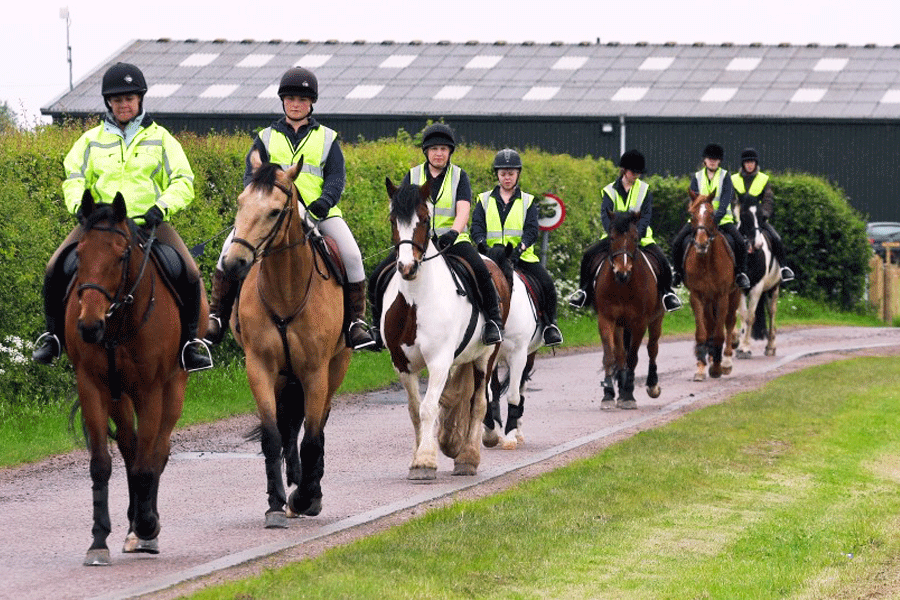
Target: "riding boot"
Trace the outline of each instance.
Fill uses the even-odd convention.
[[[216,268],[213,275],[209,318],[205,341],[212,346],[221,342],[229,325],[234,302],[240,287],[237,281],[229,277],[220,269]]]
[[[794,272],[786,264],[786,252],[783,242],[777,232],[767,222],[766,229],[771,238],[772,251],[776,259],[781,267],[780,272],[782,282],[787,282],[793,280],[795,276]]]
[[[542,333],[544,345],[549,346],[556,346],[563,343],[563,337],[557,323],[557,297],[555,288],[551,280],[546,282],[546,288],[540,296],[545,297],[543,309],[544,320],[545,326]]]
[[[691,229],[686,225],[676,235],[671,244],[672,256],[672,270],[673,274],[672,278],[671,287],[677,287],[683,284],[684,276],[683,268],[684,256],[684,244],[685,240]]]
[[[371,333],[369,326],[364,322],[366,301],[366,281],[347,283],[345,289],[347,296],[347,304],[349,311],[349,323],[346,335],[348,347],[357,350],[365,349],[374,351],[376,347],[376,342]]]
[[[545,326],[542,333],[544,345],[549,346],[556,346],[563,343],[563,338],[560,330],[556,322],[551,322]]]
[[[212,368],[213,364],[209,348],[204,340],[199,339],[197,335],[200,312],[201,284],[199,280],[193,283],[187,282],[181,291],[183,303],[181,308],[182,338],[185,342],[181,351],[181,365],[186,371],[190,372]]]
[[[491,345],[500,343],[503,339],[503,321],[499,306],[499,300],[495,288],[491,285],[487,285],[487,293],[484,294],[485,310],[485,318],[486,320],[482,335],[482,341],[484,345]]]
[[[735,255],[737,263],[736,268],[737,272],[735,278],[735,282],[739,288],[745,290],[749,289],[751,285],[748,276],[746,275],[747,261],[747,256],[746,245],[740,240],[735,240]]]
[[[35,348],[32,354],[32,360],[40,364],[51,365],[61,354],[62,343],[60,337],[62,330],[58,326],[57,312],[61,312],[58,304],[62,302],[65,292],[59,293],[55,284],[53,272],[45,275],[44,288],[44,313],[47,330],[35,341]]]

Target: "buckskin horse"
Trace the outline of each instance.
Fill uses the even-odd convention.
[[[76,374],[78,398],[89,449],[93,497],[93,541],[83,562],[87,566],[111,564],[106,540],[111,530],[108,501],[108,484],[112,469],[107,436],[113,436],[126,466],[129,501],[127,512],[129,528],[122,552],[158,553],[159,516],[157,508],[159,481],[169,456],[171,434],[181,414],[188,375],[179,365],[180,336],[178,304],[150,255],[154,237],[142,242],[137,226],[126,216],[126,204],[121,194],[117,194],[112,204],[95,204],[89,191],[85,191],[79,215],[84,233],[75,250],[78,264],[66,303],[65,332],[66,348]],[[208,310],[204,296],[199,323],[203,336]],[[116,427],[110,431],[110,419]]]
[[[715,223],[713,206],[708,196],[700,195],[690,190],[691,201],[689,207],[691,234],[684,258],[684,283],[690,292],[690,301],[695,319],[695,355],[698,363],[693,381],[703,381],[706,377],[706,368],[709,361],[709,376],[715,379],[732,371],[732,343],[736,318],[736,312],[741,293],[735,282],[735,261],[729,244]]]
[[[482,424],[486,409],[486,386],[499,345],[485,346],[479,337],[485,323],[480,311],[453,272],[445,255],[439,252],[431,239],[430,186],[410,184],[397,188],[388,177],[386,187],[390,200],[390,216],[393,242],[397,253],[396,272],[391,277],[383,296],[384,309],[379,326],[394,367],[408,397],[408,408],[415,432],[415,450],[408,474],[410,480],[431,480],[436,478],[438,446],[446,456],[454,459],[454,475],[475,475],[480,462],[480,443]],[[498,290],[504,319],[508,312],[509,292],[502,274],[492,262],[486,261]],[[425,368],[428,372],[427,389],[423,400],[419,391],[419,375]]]
[[[766,339],[765,356],[776,356],[776,333],[775,320],[781,280],[781,267],[772,250],[772,243],[764,229],[760,227],[759,205],[757,200],[749,203],[741,203],[737,212],[739,230],[747,241],[748,253],[747,273],[752,285],[746,293],[742,292],[738,312],[741,318],[741,326],[736,355],[738,359],[749,359],[752,355],[750,339],[761,340]]]
[[[333,396],[346,374],[351,357],[342,332],[345,318],[342,287],[312,243],[320,234],[310,221],[294,182],[302,167],[302,160],[285,170],[275,164],[263,164],[255,151],[251,156],[252,181],[238,197],[233,240],[222,262],[227,273],[243,281],[231,324],[236,340],[245,352],[247,377],[258,408],[260,424],[257,430],[264,455],[269,507],[265,515],[266,528],[286,528],[288,516],[317,515],[322,507],[321,479],[324,473],[324,431]],[[283,457],[288,485],[296,484],[296,488],[287,499],[281,471]],[[304,431],[298,454],[298,441],[301,424]]]
[[[638,408],[634,395],[635,375],[639,350],[644,336],[648,333],[647,350],[649,363],[646,385],[648,395],[655,399],[661,394],[656,365],[663,320],[665,313],[657,285],[657,275],[660,265],[651,262],[652,257],[640,250],[637,228],[640,213],[630,211],[614,213],[610,210],[609,253],[601,265],[594,284],[594,307],[597,314],[598,330],[603,344],[604,394],[601,403],[601,410],[610,410],[615,406],[626,410]],[[613,387],[618,383],[618,399]]]

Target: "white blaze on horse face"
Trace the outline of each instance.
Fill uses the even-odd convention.
[[[414,279],[416,274],[418,261],[415,256],[413,244],[407,243],[401,243],[397,249],[397,270],[404,279]],[[411,222],[398,222],[396,226],[399,240],[407,242],[413,240],[413,236],[416,229],[415,223]]]
[[[753,246],[757,249],[761,249],[764,242],[762,232],[759,226],[759,222],[757,212],[757,206],[753,206],[748,210],[752,216],[752,226],[754,231],[753,238]]]

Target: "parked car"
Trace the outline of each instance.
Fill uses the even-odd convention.
[[[884,259],[886,254],[885,242],[900,242],[900,222],[871,222],[867,224],[866,232],[870,245],[877,255]],[[900,247],[890,247],[891,263],[900,263]]]

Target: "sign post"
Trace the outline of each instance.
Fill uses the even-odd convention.
[[[549,240],[549,232],[559,227],[565,219],[565,206],[562,200],[558,196],[548,193],[538,202],[539,217],[538,220],[540,230],[543,232],[541,250],[541,256],[540,261],[542,266],[546,266],[546,258],[548,250]]]

